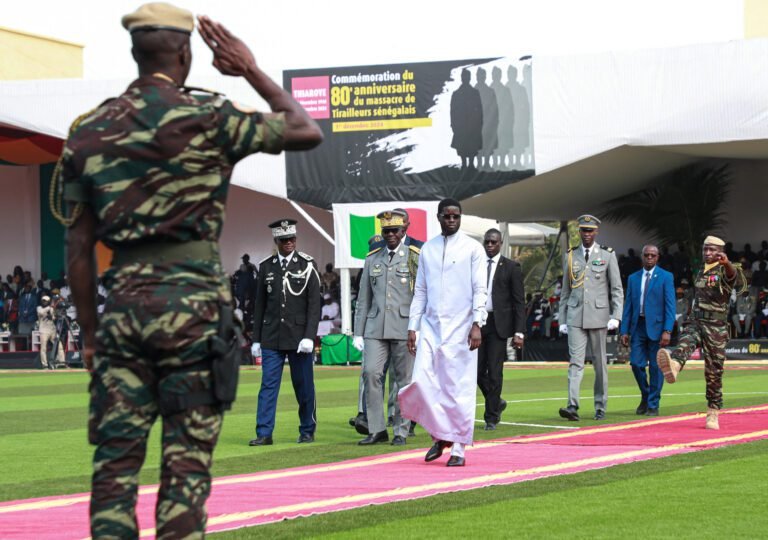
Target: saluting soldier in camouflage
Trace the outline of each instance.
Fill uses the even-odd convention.
[[[247,47],[222,26],[205,17],[198,18],[201,36],[214,53],[214,65],[225,75],[242,75],[267,102],[274,112],[266,114],[240,109],[217,94],[193,94],[183,86],[191,64],[190,35],[195,26],[191,12],[160,3],[145,5],[123,19],[123,26],[130,31],[140,77],[121,95],[79,118],[74,124],[59,164],[64,199],[70,203],[71,217],[65,218],[60,208],[53,210],[67,226],[68,272],[83,334],[85,367],[92,371],[89,440],[96,445],[91,502],[91,532],[94,538],[137,538],[139,533],[135,512],[139,470],[145,458],[148,432],[159,414],[163,417],[161,478],[156,511],[157,538],[201,538],[204,534],[212,455],[222,424],[222,413],[233,399],[238,364],[228,378],[219,371],[224,355],[219,344],[235,342],[230,293],[220,261],[218,246],[231,170],[236,162],[249,154],[312,147],[323,139],[318,127],[288,94],[262,73]],[[105,311],[97,330],[94,246],[98,239],[114,251],[112,265],[103,278],[109,293]]]
[[[696,348],[700,347],[705,366],[706,394],[708,409],[705,427],[709,429],[719,429],[718,413],[722,406],[722,381],[725,359],[725,348],[728,341],[728,313],[731,294],[734,288],[739,295],[746,291],[747,285],[741,265],[730,262],[724,251],[725,243],[722,239],[709,235],[704,241],[702,252],[704,265],[699,270],[694,280],[694,299],[692,309],[680,335],[677,347],[672,350],[660,349],[657,354],[657,362],[664,375],[667,382],[674,383],[687,360]]]

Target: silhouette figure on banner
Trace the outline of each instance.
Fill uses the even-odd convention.
[[[525,159],[526,150],[530,143],[529,134],[529,126],[531,119],[529,98],[525,88],[522,84],[517,81],[518,69],[511,64],[507,70],[508,76],[507,88],[509,89],[513,103],[514,110],[513,131],[513,140],[514,144],[509,158],[510,164],[510,168],[519,169],[526,169]]]
[[[483,109],[480,94],[477,90],[470,85],[471,74],[469,70],[465,69],[461,73],[462,83],[452,96],[450,109],[451,117],[451,127],[453,131],[453,137],[451,147],[456,150],[462,161],[461,169],[474,168],[474,159],[482,148]]]
[[[492,170],[493,166],[493,156],[498,144],[498,132],[499,114],[495,92],[488,85],[486,81],[486,70],[481,67],[476,70],[476,83],[475,88],[479,92],[482,106],[482,116],[483,120],[482,129],[482,147],[480,151],[479,168],[482,170]]]
[[[498,142],[495,157],[496,164],[494,168],[498,170],[511,169],[512,164],[511,161],[506,161],[514,146],[514,135],[515,109],[509,89],[501,82],[502,72],[501,68],[497,66],[492,69],[492,82],[490,86],[495,93],[497,101],[499,118],[498,127]]]
[[[526,91],[529,107],[529,120],[527,124],[528,138],[528,145],[526,149],[527,161],[528,168],[534,168],[533,157],[532,108],[533,105],[532,100],[532,70],[530,63],[523,66],[523,80],[522,84]]]

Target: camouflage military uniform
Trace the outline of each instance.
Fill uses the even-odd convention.
[[[103,277],[109,294],[96,336],[96,352],[90,389],[89,441],[95,445],[91,521],[93,537],[138,537],[135,510],[139,470],[145,458],[147,435],[160,412],[160,398],[211,392],[210,338],[217,333],[220,309],[232,299],[217,252],[229,180],[234,162],[254,152],[278,153],[282,150],[283,114],[240,113],[229,101],[214,95],[193,95],[160,76],[141,76],[122,95],[87,114],[73,129],[63,151],[62,179],[65,199],[90,205],[97,219],[95,236],[115,252],[112,266]],[[223,422],[220,407],[207,403],[163,416],[161,480],[156,511],[158,537],[203,537],[206,519],[204,504],[209,494],[212,453]]]
[[[701,354],[705,364],[706,396],[709,409],[722,409],[722,378],[725,360],[725,347],[728,341],[728,310],[732,290],[736,289],[739,295],[746,290],[746,281],[740,265],[732,263],[737,273],[731,282],[726,278],[724,266],[718,264],[707,271],[701,267],[694,280],[694,305],[680,335],[677,347],[669,354],[683,366],[696,347],[701,347]]]

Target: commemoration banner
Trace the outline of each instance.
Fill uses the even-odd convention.
[[[325,135],[324,143],[310,152],[286,152],[287,195],[290,199],[328,208],[334,203],[423,200],[435,200],[450,196],[461,200],[534,175],[531,92],[531,67],[529,59],[495,58],[486,59],[344,67],[284,71],[284,86],[320,125]]]

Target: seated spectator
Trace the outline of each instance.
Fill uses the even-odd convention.
[[[764,288],[758,293],[756,305],[756,310],[754,332],[754,337],[757,339],[765,337],[768,337],[768,288]]]
[[[337,292],[338,292],[340,279],[338,274],[334,271],[332,262],[325,265],[325,271],[322,276],[323,293],[328,293],[335,297],[338,297]]]
[[[750,286],[750,294],[756,297],[759,291],[765,288],[768,288],[768,264],[764,260],[759,262],[758,270],[753,271]]]
[[[731,318],[736,336],[739,338],[751,337],[752,323],[755,316],[755,310],[756,306],[754,297],[748,294],[738,296],[735,305],[735,311]]]
[[[768,240],[763,240],[761,243],[761,249],[758,254],[759,255],[765,260],[768,260]]]
[[[37,321],[37,314],[38,298],[33,289],[33,284],[30,279],[25,285],[19,299],[18,322],[18,333],[24,335],[30,335],[33,330]]]
[[[324,303],[321,309],[321,319],[318,325],[317,336],[322,337],[330,333],[334,327],[338,324],[340,316],[340,308],[338,303],[333,298],[330,293],[325,293],[323,297]]]
[[[658,266],[670,272],[674,273],[674,260],[673,256],[669,252],[669,248],[666,246],[662,246],[660,250],[660,254],[658,262]]]
[[[747,243],[744,246],[744,250],[741,254],[741,257],[746,258],[750,266],[757,258],[757,254],[751,250],[751,244]]]

